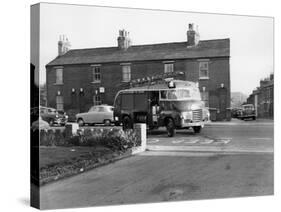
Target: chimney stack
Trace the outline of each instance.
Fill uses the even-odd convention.
[[[125,50],[129,48],[131,44],[131,41],[129,37],[129,32],[127,32],[127,31],[123,29],[124,30],[119,30],[119,35],[117,40],[118,42],[118,48],[122,50]]]
[[[61,56],[63,55],[69,50],[71,46],[70,42],[69,42],[67,37],[64,35],[60,35],[60,37],[58,43],[58,55]]]
[[[190,47],[195,46],[199,43],[200,37],[198,30],[198,25],[196,31],[194,29],[194,24],[192,23],[190,23],[188,28],[187,35],[187,46]]]

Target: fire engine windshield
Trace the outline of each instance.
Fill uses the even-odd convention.
[[[199,93],[198,89],[175,89],[171,90],[164,90],[160,91],[160,95],[162,100],[189,100],[191,99],[196,100],[200,100],[200,93]]]

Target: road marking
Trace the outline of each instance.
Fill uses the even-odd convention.
[[[248,138],[251,140],[272,140],[272,138]]]
[[[190,141],[186,141],[183,143],[188,144],[194,144],[198,142],[200,140],[198,139],[193,139]]]
[[[185,140],[180,139],[182,140],[178,139],[180,140],[173,140],[172,143],[175,144],[181,143]]]
[[[204,139],[204,140],[199,142],[199,144],[209,144],[214,142],[214,140],[212,139]]]
[[[227,144],[233,139],[231,138],[219,138],[213,143],[216,144]]]

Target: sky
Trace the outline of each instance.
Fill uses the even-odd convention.
[[[71,44],[71,49],[117,46],[117,38],[120,29],[124,29],[130,32],[130,37],[132,41],[132,45],[138,45],[171,42],[181,42],[186,41],[186,33],[189,23],[193,23],[198,26],[200,36],[200,40],[205,40],[226,38],[230,38],[230,56],[231,92],[241,92],[248,95],[258,86],[260,79],[267,77],[274,71],[274,38],[273,18],[265,17],[256,17],[232,15],[211,14],[187,12],[146,10],[102,7],[54,4],[42,3],[40,9],[40,85],[46,81],[45,65],[55,58],[58,54],[58,49],[57,45],[60,35],[66,35]]]

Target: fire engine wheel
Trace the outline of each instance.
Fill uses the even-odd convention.
[[[168,137],[173,137],[175,134],[175,127],[173,119],[169,118],[166,123],[166,127],[168,135]]]
[[[254,116],[251,118],[254,120],[256,120],[256,117]]]
[[[133,124],[131,118],[129,116],[125,116],[122,121],[123,129],[124,130],[132,129],[133,128]]]
[[[201,126],[194,126],[193,129],[195,133],[200,133],[201,131]]]

